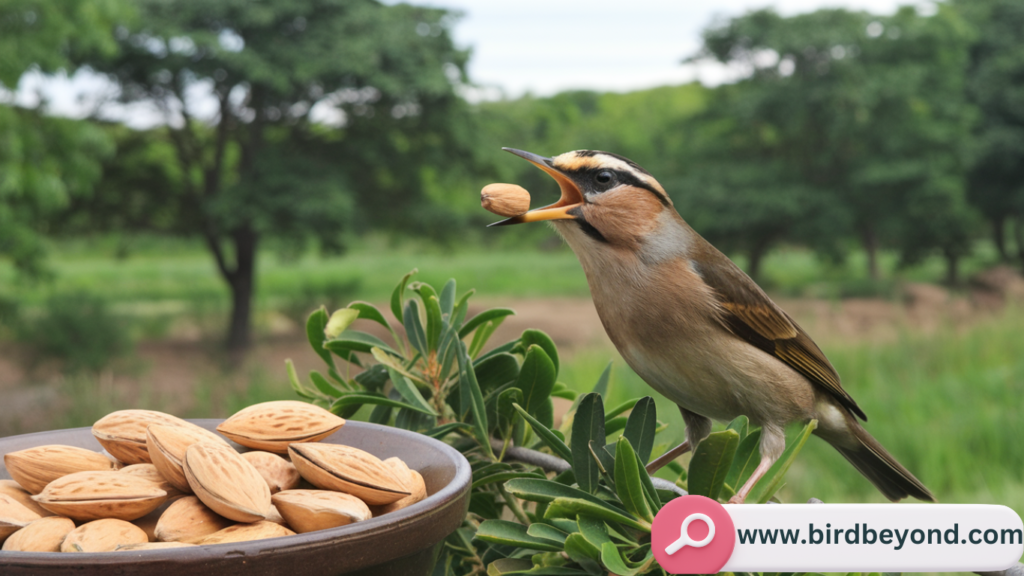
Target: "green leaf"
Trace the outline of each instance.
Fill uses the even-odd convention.
[[[522,333],[520,340],[524,349],[528,350],[530,346],[535,345],[540,346],[544,351],[552,362],[555,370],[556,376],[559,370],[559,359],[556,345],[548,335],[540,330],[528,329]]]
[[[623,434],[632,445],[637,457],[645,466],[649,459],[653,448],[657,419],[656,407],[653,398],[647,396],[637,402],[628,418]]]
[[[456,280],[453,278],[448,280],[442,289],[439,299],[440,306],[442,314],[450,321],[454,310],[456,291]]]
[[[556,498],[549,505],[544,515],[545,518],[566,517],[574,517],[581,514],[593,516],[607,521],[620,523],[644,532],[650,533],[651,527],[650,523],[630,516],[623,512],[605,505],[596,504],[591,501],[577,498]]]
[[[423,432],[424,435],[437,439],[441,439],[457,430],[470,428],[470,424],[459,422],[453,422],[455,423],[444,424]]]
[[[472,414],[474,435],[487,455],[492,458],[494,457],[490,444],[486,411],[482,393],[479,387],[472,364],[464,343],[459,341],[457,354],[459,366],[459,382],[461,402],[464,410],[468,407],[468,411]]]
[[[425,357],[429,357],[429,351],[425,332],[421,320],[419,312],[419,305],[415,299],[410,299],[405,306],[404,325],[410,344],[416,350]]]
[[[527,533],[527,527],[515,522],[500,520],[485,520],[479,527],[475,538],[489,543],[527,548],[536,550],[555,551],[562,551],[562,546],[545,539],[532,536]]]
[[[616,406],[606,413],[606,422],[611,419],[616,417],[633,408],[639,400],[635,398],[626,401]]]
[[[568,535],[567,533],[552,526],[551,525],[537,522],[530,525],[527,530],[527,534],[534,537],[543,539],[550,540],[560,545],[564,545],[565,540]]]
[[[639,568],[635,568],[629,567],[614,543],[606,542],[601,547],[601,562],[610,572],[620,576],[633,576],[639,573]]]
[[[616,433],[624,429],[628,421],[627,417],[618,417],[605,420],[606,434],[609,435]]]
[[[437,415],[433,412],[421,407],[388,398],[382,395],[373,393],[346,393],[337,398],[332,404],[332,410],[338,410],[353,405],[369,404],[394,408],[412,410],[431,415]]]
[[[496,402],[496,428],[502,432],[501,437],[506,439],[511,430],[517,412],[514,405],[522,402],[521,391],[515,388],[509,388],[499,393]]]
[[[789,443],[786,449],[778,460],[758,482],[747,496],[748,501],[752,499],[758,503],[767,503],[779,488],[785,474],[794,461],[808,439],[817,426],[818,420],[811,420],[803,429],[794,441]]]
[[[552,430],[535,419],[518,404],[513,404],[513,406],[526,421],[530,424],[534,431],[541,439],[555,454],[568,462],[572,461],[572,454],[570,450],[560,438],[554,434]]]
[[[595,443],[596,447],[603,447],[606,439],[602,396],[594,393],[589,393],[582,398],[576,411],[573,422],[571,440],[571,458],[566,458],[573,466],[573,470],[580,489],[588,493],[595,493],[599,485],[600,471],[597,463],[591,455],[591,443]]]
[[[409,279],[419,271],[415,268],[404,276],[394,290],[391,297],[391,310],[395,317],[400,322],[404,323],[402,303],[404,299],[404,291]]]
[[[451,318],[449,324],[457,330],[460,328],[468,311],[468,299],[475,293],[475,289],[471,289],[459,299],[455,306],[455,308]]]
[[[548,410],[550,395],[556,380],[556,373],[554,365],[544,350],[539,345],[531,345],[527,351],[516,382],[516,387],[523,391],[524,407],[528,412],[548,427],[553,426],[553,414]]]
[[[355,301],[347,305],[349,309],[357,310],[359,314],[358,318],[373,321],[390,330],[391,330],[391,326],[377,307],[369,303],[359,301]]]
[[[613,362],[610,361],[604,370],[593,388],[592,392],[599,394],[603,397],[607,395],[610,378]]]
[[[327,349],[340,355],[348,353],[352,351],[359,352],[370,352],[372,348],[376,347],[395,356],[400,356],[393,349],[377,337],[367,333],[349,330],[343,333],[337,338],[326,341],[323,346]]]
[[[435,416],[439,416],[434,408],[426,401],[412,382],[402,374],[390,366],[386,366],[395,389],[411,406],[414,410]],[[373,350],[374,356],[383,356],[384,353],[375,348]]]
[[[713,499],[717,499],[733,460],[739,440],[739,434],[734,430],[725,430],[713,433],[699,443],[690,461],[688,475],[688,487],[690,494],[706,496]]]
[[[600,561],[600,548],[589,541],[578,533],[568,535],[563,545],[566,553],[573,561],[582,565],[586,563],[588,559],[595,563]]]
[[[311,381],[318,390],[324,394],[333,397],[338,397],[343,392],[336,388],[325,378],[318,372],[314,370],[315,371],[310,371],[309,376]]]
[[[391,406],[383,405],[377,405],[371,412],[371,414],[368,419],[369,422],[383,425],[387,425],[390,419],[393,409]]]
[[[725,480],[726,485],[732,487],[735,493],[749,477],[760,462],[759,448],[761,435],[761,428],[756,428],[751,431],[741,440],[734,456],[732,464]]]
[[[557,397],[571,401],[575,401],[579,395],[578,393],[571,389],[561,382],[556,382],[556,383],[552,390],[551,395],[552,398]]]
[[[580,533],[591,543],[598,548],[607,542],[611,542],[606,524],[602,521],[585,515],[577,516],[577,525]]]
[[[623,511],[592,495],[575,488],[551,480],[526,478],[507,481],[505,487],[510,493],[524,500],[550,503],[553,507],[557,502],[560,508],[555,515],[545,514],[545,518],[557,518],[559,514],[570,519],[582,514],[590,514],[609,521],[623,523],[638,529],[650,532],[650,525],[629,516]],[[552,512],[550,505],[548,511]]]
[[[438,299],[436,295],[431,294],[423,299],[426,311],[427,323],[426,329],[427,345],[427,350],[437,350],[441,334],[444,327],[441,310]]]
[[[741,442],[749,434],[749,419],[744,415],[740,415],[727,425],[727,429],[731,429],[736,431],[739,434]]]
[[[293,363],[291,359],[286,359],[286,370],[288,374],[290,386],[299,395],[308,399],[316,399],[317,397],[315,392],[306,388],[299,379]]]
[[[314,311],[308,316],[306,326],[307,337],[314,351],[332,368],[334,368],[334,362],[330,351],[324,349],[323,343],[326,339],[324,332],[328,321],[328,316],[325,309],[323,307]]]
[[[497,308],[482,312],[471,319],[459,329],[459,337],[464,338],[479,326],[484,323],[514,314],[514,310],[508,309]]]
[[[518,478],[544,478],[543,474],[536,472],[512,471],[507,471],[491,474],[474,480],[472,484],[472,489],[476,489],[488,485],[498,483],[503,483]]]
[[[614,466],[614,475],[616,492],[627,510],[637,516],[649,522],[653,522],[653,514],[644,494],[644,487],[640,478],[639,468],[642,468],[630,443],[625,437],[620,437],[616,447],[616,454]]]
[[[343,308],[336,311],[331,315],[324,330],[325,336],[328,340],[335,339],[351,325],[355,320],[359,318],[360,312],[357,310],[347,308]]]
[[[519,373],[519,364],[515,357],[506,353],[501,353],[476,361],[473,367],[482,391],[490,391],[516,380]]]
[[[475,330],[469,349],[470,358],[476,358],[481,352],[493,334],[505,319],[499,318],[494,320],[487,322]]]

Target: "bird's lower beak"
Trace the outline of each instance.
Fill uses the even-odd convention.
[[[503,148],[503,150],[524,158],[551,176],[559,185],[561,192],[561,197],[556,203],[532,210],[524,214],[494,223],[488,226],[500,226],[549,220],[568,219],[576,219],[568,212],[584,203],[584,196],[575,183],[563,173],[551,165],[551,159],[528,152],[510,148]]]

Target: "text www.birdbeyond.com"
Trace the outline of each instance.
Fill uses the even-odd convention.
[[[954,545],[971,545],[1020,544],[1024,543],[1024,532],[1020,529],[974,528],[962,535],[958,523],[945,530],[940,528],[892,529],[887,528],[877,529],[865,524],[854,523],[853,528],[833,528],[831,523],[826,523],[824,527],[810,523],[805,533],[798,529],[737,529],[737,541],[741,544],[764,544],[771,545],[782,544],[869,545],[892,545],[893,550],[901,550],[907,545],[935,544]]]

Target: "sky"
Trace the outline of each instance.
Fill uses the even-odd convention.
[[[518,97],[526,93],[543,96],[574,88],[621,92],[693,81],[714,85],[734,79],[740,72],[713,63],[683,64],[681,60],[696,53],[701,43],[701,31],[714,21],[741,15],[748,11],[771,6],[785,16],[828,7],[838,7],[890,14],[901,4],[932,5],[926,0],[737,0],[701,1],[677,0],[411,0],[416,3],[461,11],[453,30],[454,40],[460,48],[470,48],[469,77],[474,86],[464,92],[472,100]],[[47,99],[50,113],[83,118],[114,93],[104,78],[81,70],[72,77],[45,78],[35,73],[24,76],[15,94],[5,96],[23,105],[35,105],[41,96]],[[161,122],[159,113],[140,105],[129,107],[106,104],[103,116],[143,128]],[[194,112],[200,118],[212,102],[197,93]]]

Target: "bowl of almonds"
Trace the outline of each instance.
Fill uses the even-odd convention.
[[[253,405],[224,420],[184,420],[153,410],[122,410],[103,417],[91,428],[51,431],[0,439],[0,573],[10,576],[66,573],[144,575],[185,574],[189,576],[300,574],[405,575],[430,574],[441,541],[461,525],[467,511],[471,477],[470,465],[459,452],[437,440],[405,430],[343,419],[312,404],[292,400]]]

